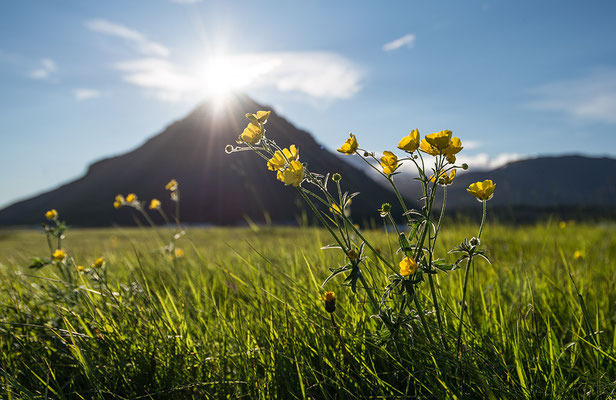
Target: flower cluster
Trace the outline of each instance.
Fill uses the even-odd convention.
[[[175,212],[174,221],[177,228],[171,235],[169,242],[162,250],[163,253],[169,255],[173,260],[183,257],[184,253],[182,249],[176,247],[176,241],[186,234],[180,222],[179,213],[180,208],[179,205],[180,196],[179,191],[179,184],[176,179],[172,179],[165,185],[165,189],[170,193],[170,198],[175,204]],[[130,193],[125,197],[120,194],[116,195],[113,205],[116,209],[126,206],[133,208],[145,219],[150,226],[156,227],[156,225],[151,217],[145,209],[146,202],[140,201],[135,193]],[[171,221],[167,214],[162,207],[162,202],[156,198],[152,198],[147,206],[148,210],[157,212],[164,221],[166,225],[171,225]],[[104,260],[100,259],[101,263]]]
[[[284,149],[267,137],[265,125],[270,114],[266,111],[259,111],[255,114],[245,114],[250,121],[237,140],[238,146],[226,146],[227,154],[251,149],[265,160],[267,169],[277,172],[277,179],[288,185],[294,186],[336,242],[323,249],[340,249],[344,255],[340,266],[331,268],[331,274],[322,285],[340,274],[346,274],[344,282],[354,292],[362,287],[376,316],[392,333],[418,316],[427,338],[432,342],[432,335],[428,319],[435,317],[441,342],[447,349],[447,337],[444,332],[437,282],[434,277],[439,272],[457,270],[464,261],[466,265],[461,304],[465,303],[467,282],[473,259],[478,257],[488,260],[486,251],[482,249],[480,239],[485,219],[486,203],[493,197],[495,186],[491,180],[474,182],[466,190],[483,204],[483,216],[477,236],[466,240],[449,252],[461,254],[453,265],[437,257],[437,244],[445,210],[447,187],[453,184],[458,170],[468,170],[467,164],[456,165],[457,156],[463,148],[461,139],[454,136],[450,129],[429,134],[422,138],[418,129],[413,130],[398,142],[397,148],[406,154],[402,157],[386,149],[379,158],[372,152],[361,148],[356,136],[352,133],[336,151],[348,156],[355,155],[380,174],[390,185],[400,204],[402,215],[408,227],[408,232],[401,231],[393,215],[393,207],[385,202],[377,212],[398,234],[398,262],[388,259],[364,237],[358,226],[352,222],[349,206],[356,193],[343,192],[341,185],[342,176],[336,172],[329,181],[329,174],[315,174],[299,161],[299,150],[294,144]],[[415,178],[421,186],[422,206],[420,210],[409,209],[396,184],[402,173],[400,167],[407,162],[415,165],[419,176]],[[424,305],[416,293],[427,279],[433,311],[424,312]],[[372,275],[383,268],[390,269],[389,284],[383,289],[378,288]],[[327,291],[323,297],[327,312],[332,313],[335,309],[335,294]],[[435,218],[433,211],[437,192],[443,195],[440,216]],[[464,316],[463,307],[458,317],[460,333]],[[335,186],[334,191],[329,188],[331,181]],[[459,335],[456,355],[460,350]],[[405,300],[396,301],[400,296]],[[302,185],[303,181],[312,185]]]

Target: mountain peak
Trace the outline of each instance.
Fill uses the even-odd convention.
[[[57,208],[71,225],[85,225],[134,224],[130,209],[115,210],[111,205],[116,194],[136,193],[142,201],[157,198],[163,200],[163,206],[172,209],[164,186],[172,177],[180,182],[182,220],[191,223],[236,224],[244,222],[246,217],[259,221],[267,219],[281,223],[294,222],[305,209],[295,190],[277,181],[274,173],[268,171],[263,160],[253,153],[225,154],[225,145],[233,144],[248,122],[243,115],[262,109],[272,109],[256,102],[245,94],[233,93],[225,101],[209,100],[201,102],[185,117],[172,123],[161,132],[147,140],[142,146],[126,153],[97,161],[90,166],[85,176],[51,191],[14,204],[0,211],[0,225],[34,224],[40,222],[41,216],[48,208]],[[267,135],[283,147],[294,144],[301,149],[302,161],[307,163],[314,172],[338,172],[343,175],[345,190],[363,192],[353,203],[353,215],[358,218],[372,218],[383,201],[393,201],[391,192],[372,181],[362,171],[345,163],[318,143],[309,133],[298,129],[272,110],[267,126]]]

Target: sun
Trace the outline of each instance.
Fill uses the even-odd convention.
[[[232,65],[232,64],[228,58],[219,56],[211,58],[206,61],[203,73],[204,89],[208,95],[218,98],[221,97],[225,97],[232,91],[238,88],[238,71]]]

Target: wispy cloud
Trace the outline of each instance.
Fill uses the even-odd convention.
[[[31,71],[29,75],[31,79],[42,80],[47,80],[51,78],[51,76],[57,69],[56,63],[52,59],[48,58],[45,58],[40,61],[39,67]]]
[[[402,47],[406,47],[409,48],[413,47],[416,37],[414,34],[407,34],[390,42],[384,44],[381,48],[385,51],[391,51],[399,49]]]
[[[526,104],[528,108],[536,110],[560,112],[576,119],[612,124],[616,124],[616,68],[605,68],[593,72],[581,78],[550,83],[531,90],[537,99]]]
[[[94,19],[86,22],[86,27],[92,31],[120,38],[125,40],[130,43],[141,53],[149,56],[166,57],[170,54],[169,49],[163,45],[154,41],[148,39],[143,33],[128,27],[102,19]]]
[[[360,68],[346,58],[332,52],[279,52],[277,53],[259,53],[228,55],[223,58],[212,59],[210,64],[206,63],[192,70],[166,59],[154,58],[135,59],[118,63],[114,67],[121,72],[125,81],[145,89],[162,100],[175,101],[208,95],[214,92],[220,85],[222,81],[234,90],[246,87],[267,89],[272,88],[282,92],[295,92],[317,99],[344,99],[352,97],[362,88],[360,82],[363,74]]]
[[[101,97],[101,92],[98,90],[86,88],[78,88],[73,91],[73,94],[76,100],[81,101],[98,98]]]

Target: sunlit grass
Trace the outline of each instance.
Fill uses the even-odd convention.
[[[0,380],[4,398],[202,398],[206,397],[287,398],[443,397],[504,398],[608,398],[615,389],[616,371],[616,294],[612,289],[616,279],[616,227],[548,224],[520,228],[490,224],[483,233],[494,265],[478,262],[470,284],[467,303],[471,323],[465,330],[460,379],[456,380],[457,357],[425,341],[415,320],[417,335],[403,331],[391,341],[370,317],[372,313],[364,297],[339,288],[343,278],[332,280],[325,289],[336,289],[337,307],[334,316],[339,335],[323,306],[321,282],[342,260],[338,252],[318,250],[330,241],[326,231],[311,228],[213,229],[192,229],[178,243],[186,252],[182,258],[167,257],[156,249],[164,244],[153,230],[125,229],[71,230],[63,246],[78,264],[88,265],[103,255],[109,287],[87,279],[85,273],[74,292],[56,279],[53,265],[36,272],[27,268],[31,257],[48,251],[43,234],[35,231],[1,231],[0,236],[0,305]],[[447,333],[454,342],[462,273],[438,274]],[[439,239],[439,247],[446,249],[456,244],[462,234],[477,228],[451,224]],[[365,232],[389,259],[398,242],[389,242],[381,231]],[[567,271],[569,269],[583,299],[590,321],[583,320],[579,298]],[[598,332],[596,345],[589,333],[588,324]],[[428,304],[430,295],[424,286],[420,294]],[[374,278],[384,280],[385,272],[374,270]],[[574,251],[581,250],[585,257],[574,260]]]

